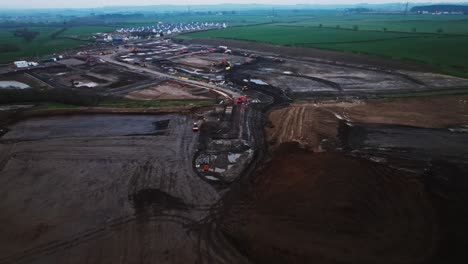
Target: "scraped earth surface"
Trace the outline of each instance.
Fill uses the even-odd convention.
[[[124,98],[135,100],[195,100],[212,99],[216,96],[205,89],[201,88],[193,87],[175,82],[164,82],[164,83],[151,87],[128,93]]]
[[[266,129],[266,135],[272,154],[272,159],[252,181],[243,185],[244,192],[233,192],[225,197],[230,205],[223,215],[223,229],[248,256],[261,263],[458,263],[466,260],[464,247],[468,242],[466,238],[468,215],[466,207],[468,186],[467,119],[467,95],[383,100],[337,100],[297,103],[272,111],[269,115],[269,125]]]
[[[231,202],[222,216],[221,227],[255,263],[421,263],[433,256],[437,238],[437,220],[428,194],[420,177],[404,173],[381,164],[373,163],[362,159],[350,157],[342,153],[315,153],[301,148],[296,144],[282,144],[275,152],[271,161],[267,164],[262,172],[253,179],[251,188],[227,195],[227,199]]]
[[[360,100],[346,101],[325,101],[305,103],[295,103],[288,107],[272,111],[269,116],[271,124],[266,130],[268,140],[273,147],[278,146],[282,143],[291,142],[297,142],[306,147],[316,150],[320,150],[322,146],[332,145],[336,146],[340,121],[351,123],[387,125],[396,125],[420,128],[446,129],[446,133],[466,130],[468,126],[468,95],[450,96],[410,98],[387,100],[372,100],[364,101]]]
[[[39,118],[22,121],[11,126],[9,131],[0,141],[0,184],[1,188],[0,211],[0,263],[194,263],[206,260],[216,263],[244,263],[244,258],[237,253],[209,221],[211,208],[219,199],[218,192],[193,172],[192,161],[198,136],[191,131],[193,119],[180,115],[139,116],[123,115],[109,115],[87,116]],[[223,247],[224,251],[214,250],[214,245]]]
[[[439,90],[443,87],[456,89],[468,84],[467,80],[433,73],[421,73],[419,67],[397,67],[381,68],[380,61],[367,65],[367,58],[325,52],[328,58],[288,58],[276,60],[274,55],[263,53],[251,61],[249,54],[234,50],[234,56],[218,53],[175,58],[173,66],[183,67],[185,76],[201,74],[199,67],[223,87],[231,85],[244,91],[251,100],[251,104],[239,104],[229,109],[219,104],[212,116],[196,113],[197,120],[186,115],[84,115],[31,118],[13,124],[2,122],[0,144],[0,263],[379,263],[464,263],[468,216],[468,182],[467,131],[468,125],[467,96],[456,96],[387,100],[360,100],[349,96],[365,97],[378,93]],[[117,69],[100,64],[97,70],[80,76],[101,83],[101,90],[133,100],[176,100],[214,98],[208,91],[153,76],[135,80],[133,72],[123,69],[119,76],[110,76]],[[71,85],[75,72],[61,66],[47,78],[49,84]],[[229,72],[212,65],[227,56],[234,66]],[[289,95],[314,98],[306,102],[289,104]],[[220,186],[208,181],[214,171],[225,178]],[[192,126],[199,118],[205,118],[199,134],[192,132]],[[339,96],[338,100],[314,101],[316,95]],[[210,165],[207,171],[195,158],[201,154],[205,165]],[[296,57],[312,53],[297,48]],[[269,120],[264,123],[263,112],[269,113]],[[232,175],[221,172],[232,168]]]

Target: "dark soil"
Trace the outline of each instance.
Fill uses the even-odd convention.
[[[226,195],[226,209],[221,219],[221,228],[256,263],[424,263],[433,256],[438,239],[438,231],[436,214],[428,193],[425,189],[422,177],[402,172],[383,165],[347,156],[342,153],[313,153],[300,148],[294,144],[286,144],[278,148],[272,159],[252,181],[251,186],[245,186],[244,192]]]

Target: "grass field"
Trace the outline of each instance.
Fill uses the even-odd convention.
[[[279,16],[271,17],[271,11],[246,11],[241,14],[232,13],[221,15],[214,13],[210,15],[162,15],[120,20],[109,24],[104,23],[96,25],[71,26],[67,25],[57,25],[48,27],[40,26],[36,26],[26,27],[31,31],[36,31],[40,33],[35,39],[29,42],[22,38],[14,36],[13,31],[17,28],[0,28],[0,49],[2,45],[14,46],[19,50],[0,53],[0,64],[8,63],[12,61],[34,57],[39,57],[50,54],[60,52],[64,50],[77,47],[87,43],[79,40],[85,40],[94,33],[103,32],[111,32],[118,28],[154,25],[159,22],[168,23],[207,22],[226,22],[231,26],[247,25],[277,22],[280,23],[296,23],[305,22],[313,18],[312,13],[297,14],[291,11],[281,11]]]
[[[63,28],[63,26],[47,27],[28,27],[29,30],[41,32],[31,43],[12,34],[13,29],[0,29],[0,45],[16,46],[18,51],[0,52],[0,64],[29,57],[41,56],[58,52],[85,44],[85,42],[69,38],[85,39],[96,32],[110,32],[118,28],[151,25],[160,22],[168,23],[201,22],[227,22],[231,27],[224,30],[214,30],[181,35],[180,38],[190,39],[197,38],[219,38],[261,42],[280,45],[316,48],[378,56],[395,59],[424,63],[438,67],[443,72],[454,75],[468,77],[468,22],[467,16],[377,15],[345,15],[340,11],[255,10],[230,13],[199,15],[194,14],[149,16],[135,19],[118,21],[112,24],[77,26]]]
[[[357,53],[407,61],[411,61],[433,65],[445,73],[464,77],[468,77],[468,26],[468,20],[464,20],[459,16],[434,17],[416,16],[410,16],[403,20],[401,16],[396,16],[391,21],[389,16],[360,16],[332,17],[320,17],[297,23],[276,23],[265,25],[242,27],[234,27],[223,30],[215,30],[179,35],[183,39],[212,38],[231,39],[266,43],[278,45],[316,48],[347,52]],[[442,27],[442,33],[436,32]],[[382,28],[387,27],[385,32]],[[430,20],[420,20],[426,18]]]
[[[117,26],[80,26],[76,27],[68,27],[65,31],[60,34],[60,37],[88,37],[95,33],[105,33],[112,32],[119,28],[121,28]]]
[[[324,16],[322,15],[310,20],[297,22],[292,24],[288,23],[290,25],[301,27],[318,27],[320,24],[324,27],[336,28],[338,25],[340,28],[351,29],[356,25],[361,30],[383,31],[384,27],[388,31],[419,33],[437,33],[440,28],[444,34],[468,34],[468,17],[464,16],[432,16],[410,15],[406,16],[402,15],[347,15],[349,16],[338,15]]]
[[[52,35],[62,29],[58,27],[29,27],[28,30],[39,32],[39,35],[33,40],[29,42],[22,38],[14,36],[13,29],[0,29],[0,45],[12,45],[18,48],[18,51],[8,52],[0,52],[0,63],[7,63],[13,60],[18,60],[26,58],[35,57],[62,51],[65,49],[74,48],[84,44],[84,42],[76,40],[59,38],[54,38]]]

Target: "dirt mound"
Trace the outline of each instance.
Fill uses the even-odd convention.
[[[433,256],[437,238],[435,213],[421,178],[403,173],[383,165],[347,156],[342,153],[315,153],[299,148],[297,144],[287,144],[279,147],[274,154],[274,158],[269,162],[248,188],[243,187],[244,192],[228,194],[226,200],[226,210],[220,220],[222,230],[236,242],[254,262],[261,263],[422,263]]]
[[[286,142],[298,142],[300,144],[316,151],[322,150],[322,146],[326,145],[328,140],[328,145],[333,144],[331,141],[336,137],[338,126],[338,119],[331,113],[317,108],[309,104],[294,104],[289,107],[279,109],[271,112],[269,116],[271,124],[266,130],[269,143],[274,148]]]

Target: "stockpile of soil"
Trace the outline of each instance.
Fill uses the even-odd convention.
[[[275,110],[269,114],[270,126],[266,128],[266,135],[271,148],[273,149],[287,142],[298,142],[301,146],[306,147],[315,151],[322,151],[325,146],[337,146],[336,138],[338,131],[339,121],[331,112],[320,109],[311,104],[292,104],[291,106]]]
[[[271,160],[249,186],[244,186],[226,195],[225,202],[225,210],[220,219],[221,228],[255,263],[421,263],[431,258],[434,253],[438,239],[436,214],[420,177],[407,174],[377,163],[348,156],[342,153],[315,153],[299,148],[297,144],[283,144],[275,152]]]

